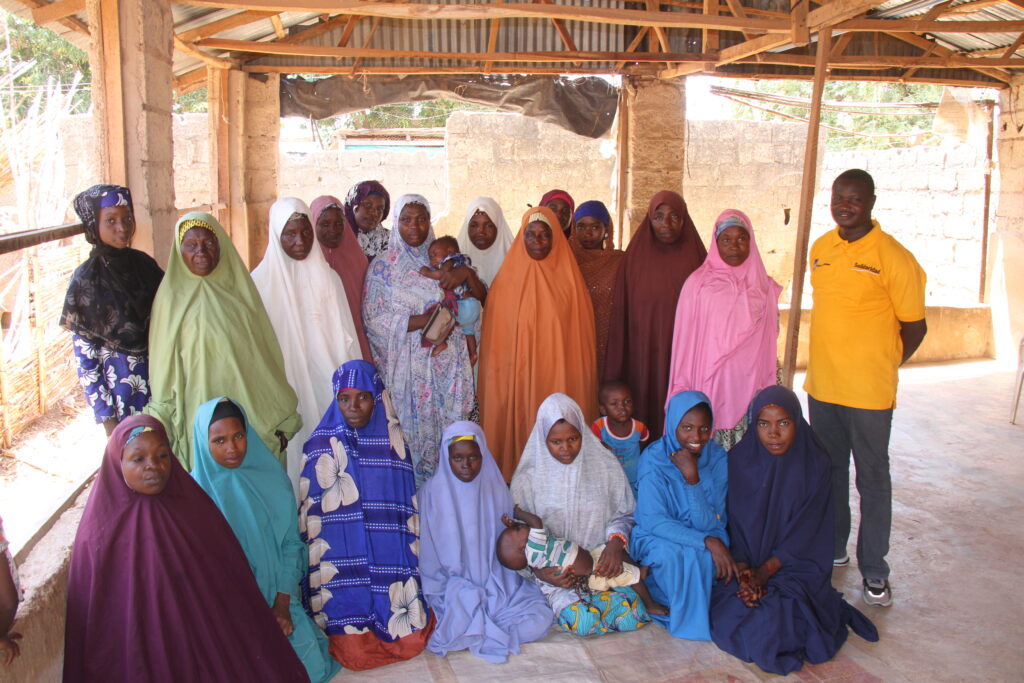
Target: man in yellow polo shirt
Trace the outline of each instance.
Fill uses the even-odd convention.
[[[849,498],[849,471],[851,450],[856,471],[856,485],[861,498],[861,518],[856,547],[857,562],[863,579],[863,598],[868,605],[889,606],[892,602],[887,556],[891,525],[891,487],[888,448],[899,366],[912,356],[925,336],[925,273],[911,253],[880,227],[871,214],[875,201],[873,178],[865,171],[854,168],[839,175],[832,186],[831,213],[837,227],[815,241],[810,253],[811,281],[813,289],[809,364],[804,388],[808,392],[810,423],[832,459],[832,490],[835,532],[834,565],[848,565],[847,545],[851,529]]]

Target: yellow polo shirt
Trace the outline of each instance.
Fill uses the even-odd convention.
[[[873,221],[873,229],[858,241],[848,242],[841,238],[838,227],[816,240],[810,251],[811,284],[813,289],[813,308],[811,318],[809,363],[804,389],[817,400],[857,408],[882,410],[894,407],[897,385],[897,373],[903,353],[899,322],[912,322],[924,319],[926,274],[912,254],[891,236],[882,231],[877,221]]]

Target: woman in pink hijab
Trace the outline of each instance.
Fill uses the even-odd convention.
[[[701,391],[712,399],[714,439],[727,450],[738,442],[747,428],[746,410],[752,398],[760,389],[777,383],[778,298],[782,288],[767,273],[757,248],[750,219],[741,211],[729,209],[721,213],[715,223],[714,244],[705,261],[684,283],[677,305],[672,348],[668,397],[685,390]]]
[[[368,264],[367,258],[360,247],[355,234],[346,224],[343,203],[338,198],[326,195],[315,198],[310,207],[312,221],[317,240],[324,256],[330,266],[342,280],[356,329],[363,359],[372,359],[361,315],[363,286]]]

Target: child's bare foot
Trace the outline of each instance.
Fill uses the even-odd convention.
[[[669,613],[669,608],[654,600],[642,579],[632,586],[642,601],[648,613],[654,616],[667,616]],[[641,573],[642,571],[647,568],[641,568]]]
[[[431,352],[431,356],[434,357],[438,356],[440,353],[447,349],[448,345],[446,340],[434,346]]]

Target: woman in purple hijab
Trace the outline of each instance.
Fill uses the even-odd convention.
[[[111,436],[74,542],[68,584],[63,681],[148,682],[211,680],[268,681],[309,681],[308,676],[263,597],[236,537],[214,503],[172,455],[164,426],[153,416],[138,414],[121,421]]]
[[[390,231],[383,224],[384,219],[388,216],[390,208],[390,195],[380,182],[373,180],[367,180],[355,184],[347,193],[344,206],[346,220],[357,237],[360,246],[369,262],[388,249]]]
[[[499,563],[495,551],[496,540],[503,527],[502,514],[512,514],[513,504],[507,486],[488,448],[481,427],[471,422],[461,421],[448,426],[441,439],[439,464],[436,472],[419,491],[421,513],[420,568],[423,591],[438,620],[428,645],[430,651],[442,657],[448,652],[466,649],[488,662],[504,663],[510,654],[517,654],[522,643],[537,640],[548,632],[552,623],[552,612],[539,588]]]

